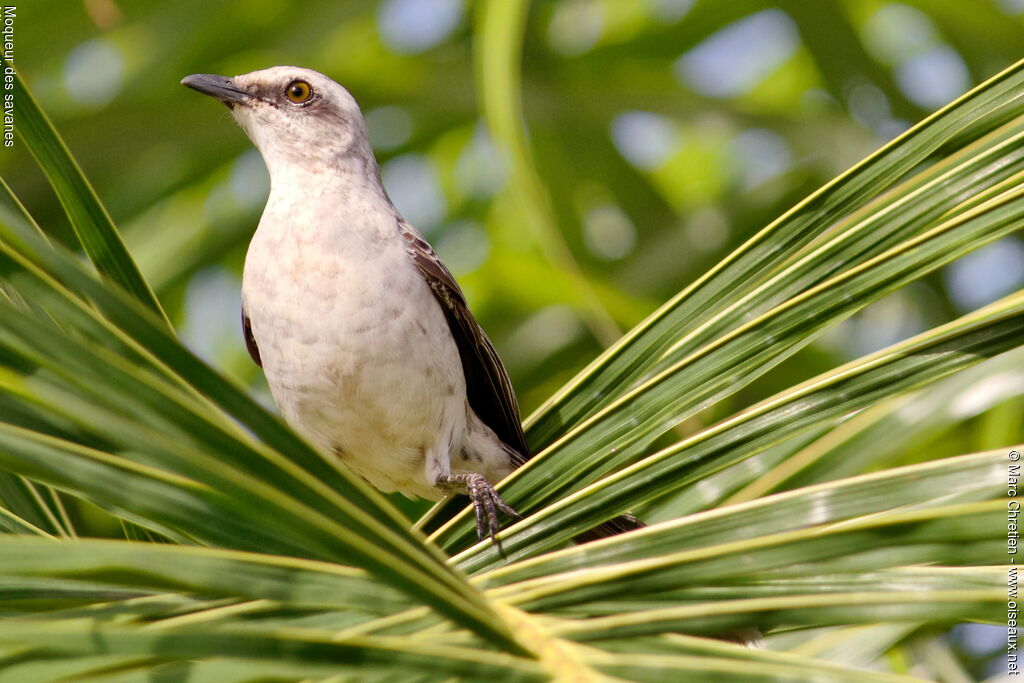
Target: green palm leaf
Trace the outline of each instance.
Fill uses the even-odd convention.
[[[64,143],[25,85],[21,77],[15,72],[13,80],[14,96],[17,106],[18,133],[46,175],[63,206],[83,248],[99,272],[114,281],[163,318],[168,327],[169,322],[154,294],[125,247],[120,235],[98,197]]]
[[[253,397],[182,345],[89,182],[19,76],[17,132],[54,189],[91,266],[47,234],[5,183],[0,198],[0,622],[0,680],[447,680],[601,680],[917,680],[864,667],[919,630],[972,621],[999,623],[1005,612],[1007,567],[991,566],[1003,556],[1007,449],[975,444],[958,451],[982,451],[863,474],[943,423],[958,423],[1023,392],[1018,367],[1024,331],[1024,291],[742,407],[738,393],[848,317],[898,289],[1024,226],[1024,66],[1021,62],[930,116],[772,222],[612,346],[526,420],[536,457],[501,484],[502,494],[526,516],[500,533],[504,551],[475,540],[470,513],[454,501],[441,504],[419,522],[427,538],[390,502],[336,462],[323,458]],[[567,248],[522,120],[517,59],[527,31],[527,4],[481,2],[477,15],[479,80],[487,120],[511,161],[511,189],[527,211],[542,256],[563,273],[593,330],[608,335],[607,286],[591,280]],[[568,544],[580,531],[631,509],[644,511],[649,528],[582,546]],[[124,540],[81,538],[74,520],[86,512],[122,523]],[[753,626],[767,632],[770,649],[753,649],[704,637]],[[696,17],[714,27],[757,8],[743,3],[713,17],[703,2]],[[724,419],[691,428],[713,405]],[[966,409],[956,401],[971,391],[984,394]]]

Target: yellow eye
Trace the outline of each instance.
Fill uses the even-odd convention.
[[[307,82],[300,80],[295,80],[288,84],[285,91],[286,96],[288,100],[294,103],[303,103],[309,100],[312,96],[313,92],[310,86]]]

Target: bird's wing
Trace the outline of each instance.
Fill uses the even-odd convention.
[[[459,351],[464,372],[468,399],[471,407],[480,419],[508,446],[517,451],[524,461],[530,455],[521,424],[517,401],[507,373],[491,342],[473,316],[456,281],[428,243],[408,224],[400,222],[399,227],[411,258],[429,285],[444,313]]]
[[[252,359],[258,366],[262,367],[262,364],[259,350],[252,332],[251,323],[243,307],[241,314],[243,334],[246,347]]]

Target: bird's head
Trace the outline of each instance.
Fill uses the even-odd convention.
[[[357,103],[347,90],[323,74],[309,69],[289,66],[277,66],[233,77],[204,74],[191,75],[181,80],[182,84],[216,98],[227,106],[236,120],[259,150],[273,175],[275,167],[299,165],[311,169],[330,169],[351,155],[373,157],[367,138],[365,124]]]

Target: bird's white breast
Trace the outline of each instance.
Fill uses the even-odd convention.
[[[424,454],[437,446],[438,439],[449,440],[445,447],[459,449],[466,423],[465,381],[458,353],[442,311],[425,281],[405,252],[402,240],[394,239],[396,227],[394,215],[378,206],[338,206],[328,210],[316,199],[297,205],[276,201],[273,193],[247,253],[243,281],[243,306],[249,318],[272,395],[286,420],[329,457],[337,457],[379,489],[436,499],[440,493],[424,474]]]

